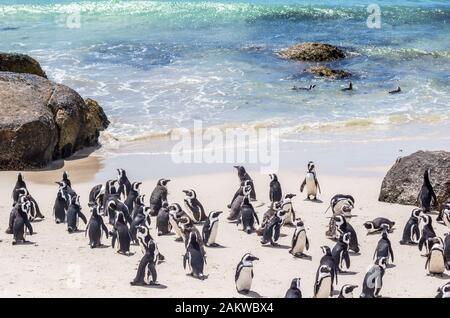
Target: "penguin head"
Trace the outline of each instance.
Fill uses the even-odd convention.
[[[222,212],[224,211],[213,211],[209,213],[208,218],[209,219],[211,224],[219,219],[220,214],[224,213]]]
[[[116,189],[115,185],[117,181],[118,180],[112,179],[114,180],[108,180],[106,184],[106,187],[109,191],[109,193],[113,194],[117,192],[117,187]]]
[[[246,173],[246,171],[244,167],[242,166],[234,166],[235,170],[236,168],[238,172],[238,176],[240,177],[243,177]]]
[[[63,180],[68,180],[69,179],[69,175],[67,171],[64,171],[62,177]]]
[[[182,211],[181,208],[181,207],[178,203],[174,203],[172,204],[168,207],[168,209],[170,214],[174,214],[175,215],[180,212]]]
[[[429,181],[431,178],[431,168],[427,168],[429,169],[425,170],[424,175],[424,179]]]
[[[19,182],[23,182],[23,177],[21,173],[19,172],[17,177],[17,181]]]
[[[327,265],[321,265],[319,268],[318,273],[319,271],[319,280],[321,280],[323,278],[331,275],[331,268]]]
[[[432,223],[432,220],[430,216],[426,214],[422,214],[420,217],[421,222],[426,225],[430,225],[431,227]]]
[[[294,224],[296,227],[297,228],[302,229],[300,228],[304,228],[304,223],[301,218],[297,218],[296,220],[295,218]]]
[[[139,188],[142,183],[143,182],[133,182],[132,185],[132,190],[136,192],[139,192]]]
[[[292,279],[291,283],[291,287],[289,288],[294,289],[300,290],[300,284],[301,278],[296,278]]]
[[[313,161],[309,161],[307,166],[308,172],[313,172],[315,168],[314,162]]]
[[[376,259],[375,264],[383,268],[384,269],[386,268],[387,262],[387,257],[380,257]]]
[[[353,285],[347,284],[343,286],[341,290],[341,295],[345,298],[353,298],[353,290],[357,288],[359,286],[355,285]]]
[[[321,246],[322,253],[325,255],[331,255],[331,250],[329,246]]]
[[[289,193],[285,195],[284,199],[287,200],[291,200],[294,196],[295,198],[296,194]]]
[[[438,287],[437,293],[438,291],[438,297],[441,298],[450,298],[450,282],[447,283],[439,288]]]
[[[344,216],[340,215],[335,215],[337,216],[333,216],[333,220],[334,219],[337,226],[339,227],[344,224],[346,224],[346,220]]]
[[[16,189],[15,191],[18,195],[19,200],[22,197],[27,197],[29,196],[29,192],[28,192],[27,188],[18,188],[20,189]]]
[[[272,201],[271,208],[271,209],[276,210],[278,210],[282,208],[283,204],[281,201],[274,201],[273,203]]]
[[[117,209],[117,205],[114,199],[112,199],[108,201],[107,204],[108,211],[112,211]]]
[[[250,180],[246,180],[244,183],[243,188],[243,195],[246,197],[248,197],[250,194],[252,190],[252,186]]]
[[[91,214],[94,216],[98,215],[98,206],[95,204],[91,206]]]
[[[287,213],[287,211],[283,210],[278,210],[276,214],[277,217],[281,220],[283,220],[285,216]]]
[[[247,253],[242,257],[241,262],[245,265],[251,266],[253,261],[258,260],[260,259],[250,253]]]
[[[167,183],[171,181],[170,179],[168,179],[162,178],[158,180],[157,185],[159,186],[163,186],[164,188],[167,184]]]
[[[119,169],[121,168],[117,169],[118,174],[118,178],[119,182],[122,178],[126,177],[126,173],[124,169]]]
[[[144,237],[148,235],[149,233],[149,229],[145,226],[141,224],[137,226],[136,225],[137,235],[140,237]]]
[[[363,224],[366,229],[369,230],[373,230],[374,228],[375,227],[373,222],[372,221],[368,221]]]
[[[276,174],[269,174],[269,176],[272,182],[273,181],[277,181],[278,179]]]
[[[116,216],[115,223],[118,223],[125,224],[125,220],[123,212],[119,211],[117,211]]]
[[[382,238],[386,240],[387,238],[388,240],[388,235],[389,227],[388,225],[383,225],[382,228]]]
[[[414,208],[411,213],[411,217],[416,218],[418,220],[419,220],[421,215],[423,212],[423,210],[419,208]]]
[[[186,196],[186,199],[195,199],[196,197],[196,192],[192,189],[188,189],[186,190],[182,190],[183,194],[184,192]]]
[[[138,205],[143,205],[145,204],[144,199],[145,201],[145,194],[141,195],[138,195],[136,199],[135,198],[135,203]]]
[[[68,186],[66,182],[64,180],[60,182],[54,182],[59,185],[59,189],[65,190],[65,188],[66,190]]]
[[[181,216],[178,220],[178,224],[180,228],[184,231],[192,227],[193,227],[193,225],[192,221],[188,216],[184,215],[185,216]]]

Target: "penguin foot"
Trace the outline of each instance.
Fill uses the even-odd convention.
[[[12,245],[16,245],[17,243],[14,239],[12,242]]]
[[[247,295],[249,292],[249,290],[240,290],[242,291],[238,291],[238,293]]]
[[[148,285],[144,282],[140,281],[133,281],[129,283],[131,284],[129,285],[136,286],[144,286]]]
[[[7,228],[5,232],[7,234],[13,234],[13,232],[11,228]]]
[[[174,240],[177,242],[181,242],[184,240],[180,237],[179,237]]]
[[[209,244],[209,247],[219,247],[220,245],[216,243],[213,243]]]

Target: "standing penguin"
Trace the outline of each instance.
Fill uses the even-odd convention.
[[[354,197],[350,195],[341,194],[337,194],[330,199],[330,204],[326,212],[331,208],[333,215],[336,214],[341,214],[347,217],[351,216],[351,211],[354,209],[355,205],[355,201]]]
[[[251,181],[247,180],[242,182],[240,187],[233,197],[231,204],[227,205],[230,209],[230,213],[228,217],[227,216],[227,220],[232,221],[239,219],[241,206],[245,196],[250,195],[252,187]]]
[[[284,196],[284,197],[281,203],[281,209],[282,209],[287,212],[286,213],[286,214],[283,221],[283,225],[293,225],[295,226],[294,222],[296,219],[296,215],[293,206],[292,202],[292,198],[296,196],[297,195],[289,193]]]
[[[112,238],[112,248],[116,249],[117,253],[126,255],[130,255],[129,254],[131,238],[128,227],[125,221],[124,215],[121,211],[117,211],[116,218],[113,229],[112,233],[110,233]]]
[[[388,237],[388,233],[385,229],[385,231],[383,231],[382,236],[378,242],[377,246],[374,253],[373,259],[375,260],[383,257],[384,258],[386,259],[386,264],[390,263],[389,262],[389,257],[393,263],[394,261],[394,254],[392,248],[391,243]]]
[[[187,264],[189,267],[189,275],[198,278],[202,280],[207,277],[203,274],[204,266],[206,262],[204,255],[201,250],[201,248],[198,239],[199,239],[196,232],[190,232],[186,247],[186,252],[183,259],[183,266],[185,270]]]
[[[280,231],[282,224],[283,218],[286,213],[284,210],[279,210],[271,219],[267,225],[264,229],[263,236],[261,240],[261,244],[265,245],[265,244],[269,243],[269,241],[272,246],[278,246],[277,242],[280,236]]]
[[[204,222],[207,218],[204,209],[202,205],[198,199],[195,191],[191,189],[188,190],[182,190],[185,194],[184,203],[186,209],[185,211],[186,213],[191,219],[194,223]]]
[[[126,171],[123,169],[117,169],[118,174],[118,178],[117,180],[119,185],[118,192],[119,196],[126,199],[131,190],[131,184],[129,180],[126,175]]]
[[[168,192],[167,188],[167,184],[171,180],[162,178],[158,180],[157,184],[152,193],[150,197],[150,215],[152,216],[156,216],[160,209],[161,209],[163,202],[167,202],[167,196]]]
[[[139,263],[136,275],[134,279],[130,284],[133,286],[157,285],[157,277],[156,266],[158,259],[158,251],[155,242],[151,239],[143,256]]]
[[[446,203],[441,211],[440,216],[440,221],[446,225],[448,227],[450,227],[450,201]]]
[[[416,208],[412,210],[411,215],[406,224],[405,225],[403,232],[402,239],[400,242],[401,245],[412,245],[417,244],[418,241],[420,236],[419,224],[420,216],[423,210],[419,209]]]
[[[423,184],[421,190],[418,195],[419,206],[425,211],[423,212],[430,212],[431,204],[432,200],[434,200],[434,203],[437,204],[437,199],[434,191],[430,181],[431,175],[431,169],[427,169],[424,173],[424,177]]]
[[[331,249],[327,246],[322,246],[321,249],[324,255],[322,257],[320,261],[320,266],[324,265],[328,266],[331,270],[331,292],[333,292],[334,288],[334,284],[337,284],[338,280],[338,269],[334,261]]]
[[[206,246],[215,247],[219,246],[216,242],[217,232],[218,234],[219,217],[221,213],[222,215],[222,211],[212,211],[211,213],[210,211],[208,218],[203,226],[202,230],[202,234],[203,240]]]
[[[44,217],[40,211],[40,209],[37,203],[33,197],[30,194],[27,188],[20,188],[15,190],[17,195],[17,200],[18,198],[19,202],[21,197],[27,198],[25,199],[30,202],[30,208],[28,211],[29,220],[32,221],[37,218],[43,219]],[[17,201],[12,205],[14,206],[17,202]]]
[[[437,296],[436,294],[435,298],[450,298],[450,282],[447,282],[447,283],[440,287],[437,291]]]
[[[381,217],[378,217],[371,221],[368,221],[363,224],[366,229],[368,230],[368,234],[378,232],[385,230],[389,232],[391,232],[393,227],[395,224],[395,222],[389,220],[389,219]]]
[[[386,266],[386,258],[382,257],[377,259],[373,265],[369,268],[365,275],[363,283],[362,292],[359,298],[370,298],[381,297],[379,294],[382,288],[383,282],[383,277],[385,272]]]
[[[53,209],[53,212],[55,219],[56,224],[63,223],[65,222],[66,216],[66,210],[68,207],[68,199],[65,194],[62,188],[58,189],[58,190]]]
[[[118,192],[118,188],[116,186],[117,180],[108,180],[105,184],[104,189],[102,188],[103,195],[101,195],[102,199],[101,207],[101,211],[106,215],[108,216],[107,204],[111,199],[115,199],[119,200],[120,196]],[[115,219],[115,215],[111,218]]]
[[[67,184],[71,189],[72,185],[70,178],[69,180],[69,175],[67,171],[64,171],[62,177],[62,181],[66,183],[64,184]]]
[[[171,204],[168,208],[169,212],[169,222],[171,226],[171,227],[177,235],[177,237],[174,241],[183,241],[184,239],[184,235],[178,223],[179,219],[186,214],[185,213],[184,211],[183,211],[178,203],[173,203],[175,204]]]
[[[317,198],[317,193],[321,193],[320,186],[316,176],[315,167],[314,163],[311,160],[308,164],[308,171],[303,182],[302,183],[300,187],[300,192],[303,192],[304,187],[306,186],[307,195],[307,199],[310,200],[316,200]]]
[[[332,294],[332,284],[331,269],[329,266],[325,265],[320,265],[316,274],[315,282],[314,287],[314,298],[329,298]]]
[[[130,189],[126,198],[124,202],[128,209],[128,211],[133,211],[134,205],[139,195],[139,188],[142,183],[140,182],[133,182],[131,185]]]
[[[282,190],[281,185],[278,180],[278,178],[276,174],[269,174],[271,180],[270,183],[269,197],[271,202],[277,201],[281,201],[282,199]]]
[[[12,245],[15,245],[20,242],[26,243],[26,229],[28,229],[30,235],[33,235],[33,229],[29,221],[28,216],[28,211],[30,208],[30,202],[28,201],[23,203],[17,202],[14,214],[12,220],[12,230],[13,238]]]
[[[19,189],[27,188],[26,184],[23,177],[21,173],[18,173],[17,180],[12,192],[13,203],[13,207],[16,204],[20,195]]]
[[[444,246],[444,255],[446,262],[446,269],[449,270],[450,270],[450,233],[446,233],[445,235]]]
[[[240,218],[237,224],[238,226],[241,222],[243,226],[243,232],[244,230],[247,234],[251,234],[254,231],[255,227],[255,225],[254,227],[255,220],[259,226],[259,220],[255,210],[249,200],[249,196],[246,196],[243,201],[241,207]]]
[[[344,272],[344,262],[345,264],[346,269],[350,269],[350,257],[348,252],[349,248],[349,245],[351,234],[348,232],[341,236],[339,240],[333,248],[331,254],[332,252],[332,255],[335,266],[340,273]]]
[[[258,236],[262,236],[265,228],[274,215],[276,215],[277,211],[278,211],[282,209],[282,202],[276,201],[271,203],[268,210],[264,213],[262,221],[260,226],[256,231],[256,232]]]
[[[339,237],[348,232],[350,233],[350,236],[349,249],[357,253],[359,252],[359,249],[357,237],[356,233],[352,226],[347,222],[345,217],[342,215],[336,215],[334,217],[337,228],[336,229]]]
[[[359,286],[355,285],[351,285],[347,284],[342,287],[340,292],[338,298],[353,298],[353,290],[357,288]]]
[[[234,166],[234,168],[236,168],[238,172],[238,177],[241,184],[242,184],[242,182],[248,181],[252,188],[251,190],[250,197],[251,200],[254,201],[256,200],[256,194],[254,184],[252,179],[243,166]]]
[[[150,227],[151,219],[149,215],[149,209],[142,205],[139,208],[138,205],[137,205],[134,207],[138,207],[134,212],[133,215],[132,221],[130,224],[130,232],[131,238],[133,242],[137,242],[136,234],[137,228],[137,226],[144,224],[144,226],[147,222],[147,227]],[[143,197],[141,202],[143,203]]]
[[[156,227],[158,232],[158,236],[170,234],[172,227],[170,221],[170,219],[169,206],[167,202],[163,202],[161,209],[160,209],[156,218]]]
[[[290,288],[287,291],[284,298],[302,298],[302,295],[300,287],[300,278],[294,278],[291,282]]]
[[[291,245],[291,249],[288,251],[295,257],[303,257],[304,255],[303,251],[306,250],[304,249],[309,250],[309,242],[307,237],[304,222],[299,218],[295,220],[295,227],[296,225],[295,231],[292,238]]]
[[[260,259],[256,257],[250,253],[246,253],[238,264],[235,273],[235,282],[238,293],[248,294],[251,288],[252,282],[254,276],[253,269],[253,261]]]
[[[96,205],[91,208],[91,217],[86,227],[85,237],[87,233],[89,236],[89,246],[92,248],[102,246],[101,241],[102,234],[105,233],[107,240],[108,238],[108,230],[104,222],[102,217],[98,213],[98,209]]]
[[[420,221],[419,225],[420,231],[420,236],[419,240],[418,245],[419,250],[422,251],[423,247],[424,246],[425,246],[427,255],[429,252],[431,247],[429,244],[429,239],[433,238],[437,236],[433,228],[432,223],[432,218],[428,215],[423,213],[420,217]]]
[[[444,248],[442,240],[440,238],[436,238],[430,243],[431,247],[430,251],[427,256],[427,260],[425,264],[425,269],[428,268],[429,274],[433,276],[437,275],[442,276],[446,268],[446,262],[444,252]]]
[[[81,207],[79,199],[80,198],[77,194],[77,196],[72,196],[70,204],[67,211],[67,228],[69,233],[72,233],[77,231],[78,230],[78,226],[79,218],[85,223],[83,224],[87,224],[87,220],[85,216],[81,211]]]

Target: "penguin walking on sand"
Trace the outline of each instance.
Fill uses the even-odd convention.
[[[217,235],[218,231],[219,219],[220,214],[222,214],[222,211],[213,211],[211,212],[210,212],[208,217],[202,228],[202,234],[203,240],[206,246],[212,247],[216,247],[219,246],[216,242]]]
[[[375,260],[383,257],[386,261],[386,265],[389,264],[389,260],[390,258],[393,264],[394,260],[394,254],[392,248],[391,243],[388,237],[388,233],[385,229],[382,234],[382,236],[378,242],[374,254],[373,259]]]
[[[338,269],[333,258],[332,252],[330,248],[327,246],[322,246],[321,248],[323,255],[320,261],[320,266],[324,265],[329,267],[331,272],[331,293],[333,292],[334,288],[334,284],[338,284]]]
[[[117,169],[118,175],[117,179],[119,187],[118,189],[118,193],[121,198],[126,199],[129,194],[131,190],[131,186],[132,186],[126,174],[126,171],[123,169]]]
[[[355,231],[353,227],[347,221],[345,217],[341,215],[335,215],[334,218],[336,223],[336,227],[337,233],[339,238],[344,234],[348,232],[350,233],[350,236],[349,249],[356,253],[359,253],[359,246],[357,236]]]
[[[309,242],[304,224],[304,222],[299,218],[294,221],[296,227],[292,239],[291,244],[291,248],[289,251],[290,255],[291,253],[294,257],[298,257],[300,258],[306,255],[302,252],[304,252],[304,250],[309,250]]]
[[[158,232],[158,236],[170,234],[172,227],[170,220],[169,206],[167,202],[163,202],[161,209],[160,209],[156,218],[156,227]]]
[[[152,192],[151,196],[150,197],[150,215],[152,216],[156,216],[160,209],[161,209],[163,202],[167,202],[167,198],[168,192],[167,185],[169,181],[170,183],[170,179],[166,179],[163,178],[159,179],[156,186]]]
[[[420,216],[423,210],[416,208],[412,210],[410,217],[405,225],[403,232],[402,239],[400,242],[401,245],[412,245],[417,244],[420,236],[419,224]]]
[[[442,277],[444,272],[446,269],[446,261],[444,252],[444,248],[442,240],[443,239],[437,238],[436,239],[432,239],[430,243],[431,247],[429,252],[427,255],[427,260],[425,264],[425,269],[428,269],[430,275],[433,276],[437,275]]]
[[[373,265],[369,268],[365,275],[363,282],[362,292],[359,298],[372,298],[381,297],[380,292],[382,288],[383,284],[383,277],[385,273],[386,265],[386,257],[382,257],[377,259]]]
[[[30,222],[34,221],[37,218],[43,219],[44,218],[36,201],[30,194],[27,188],[20,188],[15,190],[16,198],[13,200],[18,200],[22,197],[26,198],[26,200],[30,202],[30,209],[28,210],[28,214]],[[13,205],[13,206],[18,202],[16,201]]]
[[[432,217],[426,214],[422,214],[420,217],[420,221],[419,225],[420,231],[420,237],[418,243],[418,247],[421,252],[424,246],[425,246],[426,250],[426,254],[428,254],[431,248],[429,239],[435,238],[437,236],[432,225]]]
[[[355,285],[351,285],[347,284],[342,287],[338,297],[336,298],[354,298],[353,295],[353,291],[359,286]]]
[[[423,186],[422,184],[421,190],[418,195],[418,198],[419,206],[425,213],[430,212],[432,200],[434,201],[434,204],[437,204],[437,198],[430,181],[431,175],[431,169],[427,169],[424,173],[423,182]]]
[[[273,246],[277,246],[278,245],[277,241],[279,240],[281,227],[282,226],[283,218],[286,213],[284,210],[279,210],[271,219],[265,228],[263,234],[263,236],[261,240],[261,244],[264,245],[268,243],[269,243]]]
[[[89,247],[94,248],[102,246],[101,239],[103,234],[105,234],[108,240],[108,230],[104,222],[102,217],[98,213],[98,209],[96,205],[91,208],[91,216],[89,221],[86,227],[85,234],[89,236]]]
[[[155,243],[155,264],[165,260],[165,256],[160,253],[156,243],[150,233],[150,231],[149,227],[145,224],[141,224],[137,226],[137,233],[136,235],[139,246],[143,255],[145,255],[151,243]]]
[[[112,238],[112,248],[115,248],[117,253],[126,255],[130,255],[130,248],[131,238],[128,227],[126,223],[124,215],[121,211],[117,211],[116,218],[114,225],[113,230],[110,234]]]
[[[22,203],[17,201],[17,206],[14,211],[14,214],[12,218],[12,232],[13,236],[12,245],[16,245],[18,243],[26,243],[26,229],[28,229],[30,235],[33,235],[33,229],[30,222],[28,218],[28,211],[30,207],[31,202],[27,201]]]
[[[80,219],[85,223],[83,224],[87,224],[87,220],[85,216],[81,211],[80,197],[78,195],[71,198],[71,201],[67,211],[67,229],[69,233],[72,233],[78,231],[78,227],[79,219]]]
[[[183,266],[185,270],[189,266],[189,271],[188,275],[204,280],[206,277],[203,273],[206,260],[203,253],[202,254],[201,248],[199,242],[199,238],[196,232],[190,232],[188,240],[186,246],[186,252],[183,258]]]
[[[450,282],[448,282],[442,286],[438,288],[437,292],[437,296],[436,294],[435,298],[450,298]]]
[[[236,168],[238,172],[238,177],[241,184],[243,183],[241,182],[249,181],[249,183],[251,186],[250,199],[251,201],[255,201],[256,199],[256,194],[254,184],[252,179],[243,166],[234,166],[234,168]]]
[[[194,223],[199,223],[205,221],[207,218],[203,206],[198,199],[196,192],[192,189],[188,189],[190,190],[182,190],[185,194],[184,202],[186,215],[187,214],[189,216]]]
[[[308,171],[306,174],[305,178],[300,187],[300,192],[304,192],[303,191],[306,185],[307,198],[306,196],[307,201],[308,200],[316,200],[317,198],[317,193],[321,193],[320,186],[316,175],[315,168],[315,164],[311,161],[310,160],[307,167]]]
[[[235,273],[235,280],[236,290],[240,293],[244,294],[248,294],[251,289],[253,277],[254,277],[253,266],[253,262],[260,259],[250,253],[246,253],[238,264]]]
[[[237,224],[238,225],[242,223],[243,229],[243,231],[247,233],[247,234],[251,234],[255,229],[255,220],[258,225],[260,225],[259,220],[255,210],[250,202],[249,197],[247,194],[242,202],[240,216],[239,220]]]
[[[155,242],[151,239],[147,247],[145,252],[139,263],[136,275],[134,279],[129,285],[136,286],[157,285],[157,275],[156,266],[158,259],[158,251]]]
[[[314,289],[314,297],[312,298],[329,298],[332,294],[332,282],[331,269],[329,266],[325,265],[320,265],[317,271],[315,280]]]
[[[128,209],[128,211],[133,211],[136,200],[138,198],[139,194],[139,188],[142,183],[140,182],[133,182],[128,193],[124,202]]]
[[[302,295],[300,287],[300,283],[301,279],[299,278],[294,278],[291,282],[290,288],[287,291],[284,298],[302,298]]]
[[[395,224],[395,222],[383,217],[378,217],[371,221],[368,221],[363,224],[366,229],[367,229],[368,233],[368,234],[373,233],[384,231],[386,231],[391,232],[393,227]]]
[[[333,260],[335,265],[335,267],[340,273],[345,272],[344,269],[344,263],[347,270],[350,268],[350,257],[348,252],[349,250],[349,246],[351,234],[348,232],[341,236],[339,240],[333,248],[331,253],[332,253]]]
[[[281,185],[276,174],[270,174],[270,179],[271,179],[269,187],[270,187],[269,192],[269,197],[271,202],[280,201],[282,200],[282,190]]]
[[[205,244],[203,240],[202,235],[198,229],[194,224],[190,218],[186,216],[182,216],[179,221],[179,226],[182,232],[185,245],[186,249],[189,242],[189,236],[190,238],[192,232],[194,232],[196,236],[196,240],[200,248],[200,250],[205,257],[206,255]]]

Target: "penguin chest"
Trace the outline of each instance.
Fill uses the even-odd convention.
[[[320,285],[316,294],[316,298],[327,298],[330,296],[331,290],[331,276],[330,276],[323,278],[320,283]]]
[[[236,287],[238,291],[246,290],[250,290],[251,289],[252,281],[252,267],[243,267],[240,272],[239,276],[236,282]]]
[[[218,222],[215,222],[212,226],[208,240],[208,244],[214,244],[217,236],[218,228]]]
[[[450,227],[450,214],[448,215],[444,215],[443,219],[444,223],[447,227]]]
[[[431,253],[429,265],[429,272],[435,274],[439,274],[443,273],[445,269],[444,258],[441,252],[439,251],[432,251]]]
[[[309,172],[306,176],[306,184],[307,194],[310,195],[316,195],[317,191],[314,175],[310,173]]]
[[[169,222],[171,226],[174,230],[176,234],[180,237],[185,237],[182,234],[181,230],[178,225],[176,221],[171,218],[169,221]]]
[[[306,239],[306,235],[305,231],[303,231],[298,234],[297,239],[294,243],[293,250],[293,252],[294,254],[303,253],[304,249],[305,249]]]

